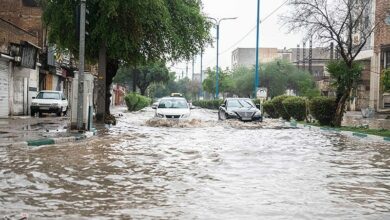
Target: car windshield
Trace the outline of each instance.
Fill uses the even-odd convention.
[[[188,105],[185,99],[162,99],[164,100],[160,100],[158,108],[188,108]]]
[[[51,92],[40,92],[37,96],[36,98],[39,99],[51,99],[58,100],[60,99],[60,95],[59,93]]]
[[[247,100],[243,99],[242,100],[236,99],[238,100],[228,100],[227,103],[227,107],[230,108],[249,108],[254,107],[254,105],[251,100]]]

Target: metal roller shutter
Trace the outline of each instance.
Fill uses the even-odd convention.
[[[8,66],[8,62],[0,60],[0,117],[8,117],[9,109],[9,83]]]

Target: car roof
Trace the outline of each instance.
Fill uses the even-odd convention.
[[[42,90],[38,92],[47,92],[58,93],[62,93],[62,91],[50,90]]]
[[[161,99],[161,100],[168,99],[173,100],[171,99],[183,100],[187,100],[183,97],[164,97],[162,98]]]
[[[249,98],[228,98],[224,99],[228,101],[229,100],[252,100]]]

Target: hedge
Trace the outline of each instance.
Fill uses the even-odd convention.
[[[275,109],[273,105],[272,101],[265,101],[262,106],[265,113],[266,112],[269,116],[271,118],[279,118],[280,116],[276,110]]]
[[[129,93],[129,94],[125,96],[125,101],[129,111],[138,111],[150,105],[151,103],[151,99],[147,97],[141,95],[137,93]]]
[[[310,101],[309,108],[311,114],[320,124],[321,125],[332,125],[332,121],[334,117],[336,110],[337,106],[336,103],[335,98],[323,97],[315,97]]]
[[[287,98],[282,101],[282,103],[286,111],[290,116],[291,117],[298,121],[303,121],[306,117],[306,99],[302,97],[298,97],[292,96]]]
[[[278,114],[280,116],[285,120],[290,120],[290,116],[284,107],[283,103],[282,102],[290,96],[285,95],[281,95],[281,96],[274,97],[271,101],[274,107],[274,108]]]
[[[202,108],[213,109],[220,109],[218,108],[222,105],[223,101],[224,100],[197,100],[192,102],[192,105],[197,106]]]

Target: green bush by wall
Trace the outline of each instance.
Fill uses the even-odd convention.
[[[298,121],[303,121],[306,117],[306,99],[302,97],[298,97],[292,96],[287,98],[282,102],[282,103],[286,111],[290,116]]]
[[[275,109],[279,116],[280,116],[285,120],[290,120],[290,116],[284,107],[283,103],[282,102],[290,96],[285,95],[281,95],[281,96],[274,97],[271,101]]]
[[[223,100],[197,100],[192,102],[193,105],[198,107],[210,109],[219,109],[220,106],[223,102]]]
[[[336,111],[337,105],[335,99],[336,98],[322,97],[315,97],[310,101],[309,108],[311,114],[320,124],[321,125],[332,125],[332,121],[334,117]]]
[[[151,101],[151,99],[147,97],[141,95],[137,93],[129,93],[129,94],[125,96],[125,101],[129,111],[138,111],[150,105]]]
[[[263,106],[263,108],[264,112],[268,114],[270,118],[275,118],[275,119],[280,117],[280,115],[278,113],[275,109],[273,105],[272,101],[265,101],[262,106]]]

